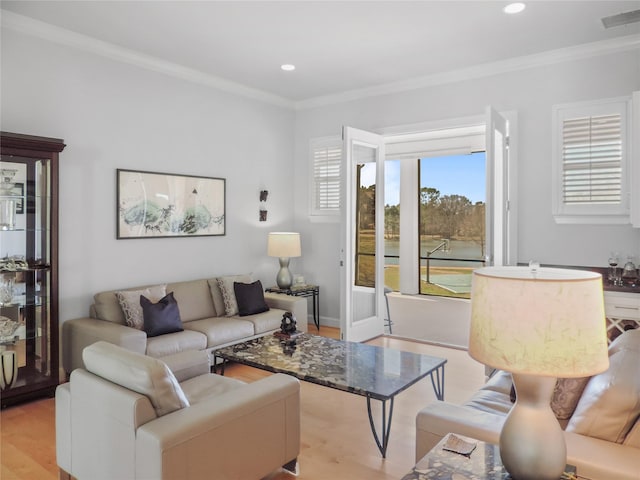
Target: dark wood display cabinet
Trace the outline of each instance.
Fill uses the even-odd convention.
[[[59,382],[58,313],[58,172],[59,154],[65,147],[64,140],[1,132],[0,137],[0,305],[0,398],[2,408],[20,402],[42,396],[52,396]]]

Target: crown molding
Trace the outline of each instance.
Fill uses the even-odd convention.
[[[340,93],[306,99],[295,103],[296,110],[308,109],[357,100],[365,98],[403,92],[428,87],[475,79],[505,73],[519,71],[542,66],[583,59],[591,57],[636,49],[640,49],[640,33],[612,39],[584,44],[545,52],[477,65],[461,69],[360,89],[356,89]]]
[[[292,109],[295,104],[291,101],[276,95],[256,89],[171,62],[125,48],[37,20],[2,9],[0,10],[2,28],[10,29],[55,43],[156,72],[202,85],[215,88],[226,92],[281,107]]]
[[[303,110],[352,101],[369,97],[380,96],[511,72],[630,50],[640,49],[640,34],[636,34],[519,57],[477,65],[451,71],[366,88],[350,90],[340,93],[314,97],[299,101],[294,101],[193,69],[119,46],[2,9],[0,9],[1,24],[2,28],[7,28],[52,42],[170,76],[269,104],[290,109]]]

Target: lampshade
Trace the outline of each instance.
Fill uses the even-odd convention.
[[[469,354],[479,362],[514,373],[566,378],[579,377],[596,374],[608,369],[608,362],[602,279],[600,274],[585,271],[549,268],[511,267],[485,267],[473,272]]]
[[[268,256],[275,257],[297,257],[301,256],[301,251],[300,234],[293,232],[271,232],[268,236]]]

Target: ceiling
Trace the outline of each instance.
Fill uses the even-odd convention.
[[[605,29],[600,21],[603,17],[640,9],[640,1],[529,1],[521,14],[507,15],[501,11],[508,1],[138,1],[1,1],[2,9],[110,43],[116,46],[221,80],[267,94],[293,104],[319,98],[383,87],[414,79],[424,79],[467,68],[630,35],[640,36],[640,23]],[[296,71],[286,73],[279,68],[282,63],[296,64]]]

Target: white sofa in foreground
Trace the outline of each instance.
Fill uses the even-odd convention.
[[[568,463],[577,466],[578,477],[593,480],[639,480],[640,473],[640,329],[625,332],[613,341],[609,348],[610,366],[607,371],[585,380],[576,387],[577,380],[565,381],[567,388],[556,387],[551,405],[564,430]],[[496,374],[464,405],[456,405],[445,402],[433,402],[418,413],[416,419],[416,462],[420,459],[450,432],[497,444],[504,421],[513,404],[510,397],[512,382],[510,374],[501,371]]]
[[[167,360],[183,352],[204,350],[210,353],[215,349],[271,333],[279,329],[284,311],[291,311],[297,319],[299,330],[307,331],[307,298],[262,292],[262,286],[247,275],[232,275],[102,292],[95,294],[89,317],[67,320],[62,323],[62,361],[64,370],[69,374],[77,368],[84,368],[82,353],[84,348],[98,341],[103,340],[135,352]],[[133,317],[142,315],[139,303],[141,294],[155,302],[171,292],[179,311],[181,331],[172,331],[151,336],[138,322],[137,327],[130,325],[137,320]],[[243,296],[245,312],[260,312],[241,316],[243,312],[238,310],[238,299],[233,295],[235,282],[243,285]],[[269,310],[261,311],[257,297],[263,298]]]
[[[300,446],[300,428],[299,381],[291,376],[277,374],[246,384],[238,380],[209,373],[208,355],[203,351],[183,352],[192,359],[192,377],[184,376],[180,382],[165,363],[158,359],[132,352],[107,342],[98,342],[83,350],[86,367],[73,370],[69,382],[58,386],[56,392],[56,457],[62,479],[75,478],[82,480],[177,480],[257,480],[282,467],[295,472]]]

